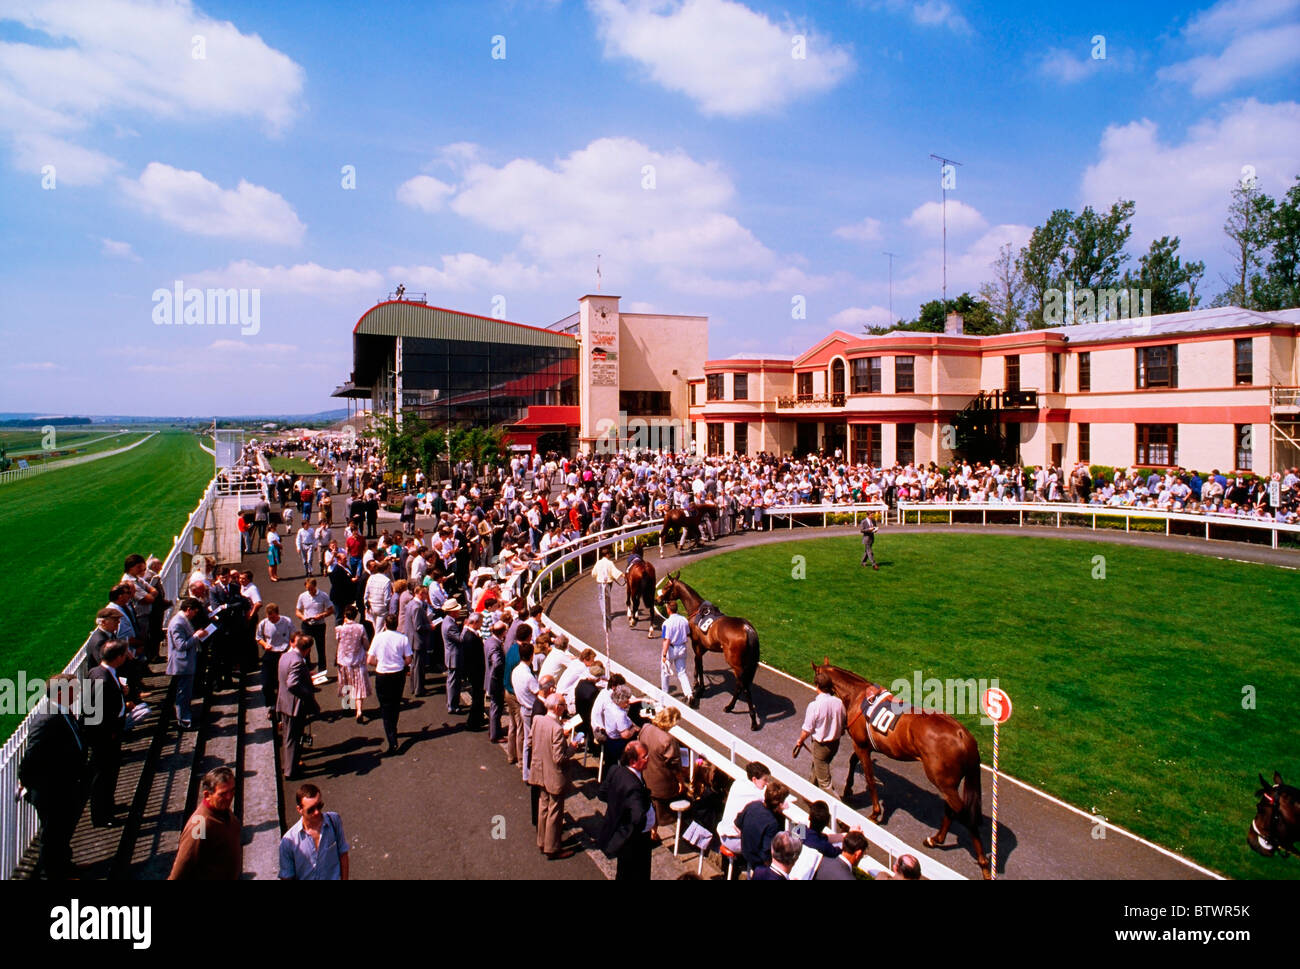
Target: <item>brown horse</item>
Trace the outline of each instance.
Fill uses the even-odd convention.
[[[626,597],[629,628],[635,628],[641,604],[648,609],[650,626],[647,636],[655,639],[657,614],[654,608],[654,596],[657,579],[655,568],[645,556],[644,543],[638,540],[634,547],[634,553],[640,557],[631,563],[626,570]]]
[[[1279,851],[1284,856],[1297,853],[1296,843],[1300,838],[1300,789],[1284,784],[1281,775],[1275,771],[1271,785],[1259,776],[1261,786],[1255,795],[1260,798],[1256,816],[1247,835],[1247,842],[1252,849],[1269,858]]]
[[[991,878],[990,863],[984,852],[980,833],[983,823],[980,758],[976,740],[967,728],[948,714],[933,712],[898,712],[883,703],[868,722],[863,707],[889,691],[851,672],[829,664],[827,657],[821,666],[812,663],[813,672],[826,671],[831,677],[836,696],[846,705],[846,729],[855,747],[842,797],[847,799],[851,791],[855,761],[862,764],[872,802],[871,820],[880,823],[883,816],[871,759],[873,750],[899,761],[919,760],[927,778],[938,789],[945,803],[944,818],[937,833],[923,842],[928,848],[943,845],[953,820],[958,819],[969,829],[978,863],[986,879]]]
[[[759,726],[751,691],[751,686],[759,664],[759,643],[757,631],[747,620],[717,614],[711,621],[700,615],[703,598],[689,586],[679,579],[679,573],[670,573],[656,601],[661,604],[679,599],[690,624],[691,640],[695,656],[695,681],[691,706],[698,707],[704,688],[703,657],[706,651],[722,652],[735,677],[735,686],[731,701],[723,710],[731,714],[742,695],[747,703],[753,731],[757,731]],[[707,629],[702,631],[696,621],[707,623]]]
[[[670,508],[665,511],[661,528],[659,545],[662,560],[667,539],[670,532],[679,531],[677,542],[678,552],[682,552],[685,541],[692,541],[697,547],[702,541],[700,525],[707,517],[711,523],[716,520],[717,505],[706,502],[697,502],[694,511],[689,513],[680,508]]]

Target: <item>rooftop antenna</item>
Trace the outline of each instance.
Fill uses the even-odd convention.
[[[888,257],[889,261],[889,314],[890,312],[889,324],[892,328],[895,322],[892,307],[892,267],[895,254],[891,252],[886,251],[882,253]]]
[[[960,166],[962,163],[931,153],[929,157],[940,162],[941,166],[942,217],[943,225],[943,264],[942,287],[942,302],[943,312],[947,313],[946,284],[946,193],[950,183],[955,189],[955,170],[950,169],[950,166]]]
[[[596,272],[596,288],[597,292],[601,292],[601,284],[602,276],[600,260],[601,260],[601,254],[597,253]]]

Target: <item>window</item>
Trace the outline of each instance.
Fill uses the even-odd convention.
[[[812,395],[813,376],[811,372],[806,372],[796,374],[797,389],[796,390],[797,397],[801,399],[810,399]]]
[[[853,437],[853,462],[858,465],[867,464],[873,467],[881,467],[881,424],[867,424],[865,425],[855,425],[851,428]]]
[[[1177,388],[1177,345],[1136,348],[1136,388],[1141,389],[1162,387]]]
[[[1084,423],[1078,424],[1078,461],[1083,462],[1090,462],[1090,424]]]
[[[868,393],[881,393],[882,389],[881,380],[881,357],[872,357],[870,358],[857,358],[852,361],[853,371],[853,393],[857,394]]]
[[[733,399],[739,401],[748,400],[748,375],[745,373],[737,373],[733,375]]]
[[[915,358],[911,356],[896,356],[895,361],[895,393],[913,393],[915,385],[914,380],[914,364]]]
[[[723,380],[723,374],[708,374],[706,378],[707,389],[706,400],[711,401],[720,400],[724,399]]]
[[[1018,355],[1009,355],[1004,358],[1004,390],[1017,393],[1020,389],[1020,363]]]
[[[913,464],[915,460],[915,423],[896,424],[897,441],[896,446],[896,462],[901,465]]]
[[[1240,424],[1235,426],[1235,469],[1245,471],[1253,470],[1253,425],[1247,424]]]
[[[1058,353],[1052,353],[1052,393],[1060,393],[1062,384],[1062,354]]]
[[[707,447],[709,456],[717,456],[723,454],[725,445],[724,429],[725,425],[720,423],[711,423],[707,425]]]
[[[620,410],[631,416],[648,415],[671,415],[671,396],[669,391],[620,391],[619,398]]]
[[[744,456],[748,454],[748,422],[739,422],[734,425],[734,444],[733,451],[738,455]]]
[[[1137,445],[1136,464],[1140,466],[1173,466],[1177,464],[1177,425],[1156,425],[1138,424],[1136,428]]]
[[[1078,375],[1078,388],[1079,392],[1090,392],[1091,388],[1090,352],[1083,352],[1078,355],[1078,364],[1079,368]]]
[[[1235,370],[1235,385],[1253,384],[1253,342],[1251,338],[1243,338],[1234,341]],[[1250,465],[1238,465],[1239,468],[1248,468]]]
[[[1021,424],[1017,422],[1004,425],[1006,446],[1006,452],[1013,463],[1020,463],[1021,428]]]

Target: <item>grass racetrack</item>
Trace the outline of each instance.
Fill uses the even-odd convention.
[[[996,679],[1013,701],[1014,715],[1001,732],[1001,766],[1007,773],[1232,878],[1299,878],[1300,866],[1256,855],[1246,846],[1245,834],[1255,812],[1257,776],[1279,770],[1290,784],[1300,779],[1295,724],[1300,686],[1294,631],[1300,572],[1185,553],[1095,542],[977,534],[885,534],[875,543],[880,572],[860,568],[861,544],[857,537],[835,537],[758,546],[704,559],[682,570],[682,578],[729,613],[751,619],[760,634],[763,662],[810,682],[812,661],[823,657],[887,687],[900,678]],[[976,735],[984,764],[991,764],[992,732],[975,713],[958,716]],[[792,578],[801,555],[806,577]]]
[[[15,678],[21,669],[28,678],[43,678],[64,668],[93,628],[95,612],[107,603],[108,591],[121,577],[124,558],[132,552],[164,558],[213,474],[213,458],[199,448],[192,433],[162,433],[131,451],[78,466],[56,470],[0,486],[0,533],[5,536],[13,580],[0,589],[0,614],[5,615],[8,633],[0,645],[0,677]],[[17,715],[0,715],[0,736],[7,737],[22,719]]]

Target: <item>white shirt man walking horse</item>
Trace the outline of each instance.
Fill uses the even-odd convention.
[[[693,694],[686,666],[690,628],[688,620],[679,614],[676,602],[671,601],[665,604],[669,615],[662,627],[663,641],[661,669],[661,688],[665,694],[669,694],[672,672],[676,672],[684,696],[688,704],[692,702]]]
[[[867,514],[860,527],[864,549],[861,565],[865,567],[869,562],[873,570],[878,571],[879,567],[874,558],[873,551],[874,540],[878,527],[871,514]]]
[[[591,572],[598,586],[598,600],[601,612],[603,628],[608,632],[611,618],[610,593],[610,586],[616,582],[621,582],[624,578],[624,574],[613,562],[611,545],[602,548],[600,560]]]

